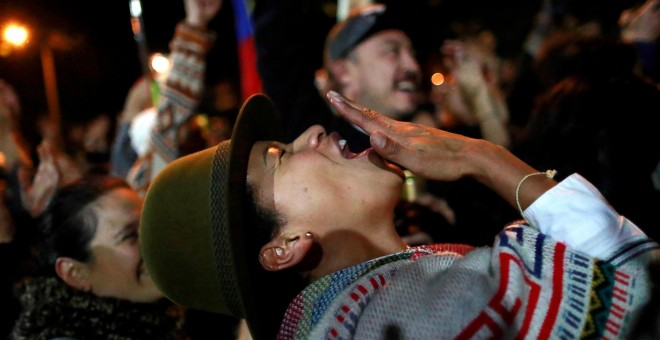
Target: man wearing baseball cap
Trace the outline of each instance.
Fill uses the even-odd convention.
[[[316,83],[321,93],[325,93],[329,90],[335,90],[350,99],[355,100],[391,118],[402,120],[408,120],[416,110],[421,100],[420,92],[421,70],[415,55],[411,40],[404,31],[402,22],[382,3],[354,9],[346,19],[336,24],[330,31],[326,39],[323,69],[316,72]],[[342,126],[348,123],[342,120],[337,122],[335,128],[345,133],[354,142],[348,144],[360,148],[369,146],[368,139],[364,133],[347,132],[357,128]]]
[[[410,37],[405,33],[405,24],[394,8],[379,4],[356,8],[342,21],[335,23],[322,22],[327,16],[300,5],[296,1],[276,2],[257,2],[253,16],[260,74],[264,83],[264,90],[275,103],[282,116],[286,139],[293,139],[312,124],[322,124],[327,130],[337,131],[346,138],[353,152],[357,152],[369,147],[368,136],[358,129],[332,113],[325,100],[326,91],[334,90],[352,100],[357,101],[392,118],[406,120],[413,114],[421,100],[420,92],[421,70],[415,57]],[[324,30],[314,30],[313,27],[329,27]]]
[[[420,68],[415,56],[411,41],[401,28],[401,24],[381,3],[354,10],[347,19],[337,24],[330,32],[327,38],[324,59],[324,67],[328,73],[328,84],[350,96],[363,98],[369,107],[377,108],[392,118],[403,118],[415,110],[419,101],[418,88],[420,77]]]

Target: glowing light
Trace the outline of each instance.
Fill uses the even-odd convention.
[[[154,53],[150,58],[150,62],[149,64],[151,69],[155,72],[156,78],[160,79],[162,76],[166,75],[170,68],[170,62],[168,58],[164,54],[158,53]]]
[[[5,27],[3,32],[3,36],[4,40],[15,46],[21,46],[27,42],[28,38],[28,33],[27,29],[23,26],[16,24],[10,24]]]
[[[195,122],[197,125],[198,126],[203,129],[207,129],[209,126],[209,120],[207,115],[203,114],[197,114],[195,117]]]
[[[131,0],[129,6],[130,6],[130,10],[131,16],[136,17],[138,17],[142,15],[142,11],[141,2],[138,0]]]
[[[438,86],[443,84],[445,80],[445,78],[443,74],[438,72],[436,73],[435,73],[431,76],[431,80],[432,84]]]

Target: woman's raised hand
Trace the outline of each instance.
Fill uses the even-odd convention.
[[[416,174],[428,179],[443,181],[450,181],[469,176],[493,190],[513,206],[518,203],[515,194],[517,185],[524,176],[538,171],[522,161],[503,147],[481,139],[475,139],[418,124],[394,120],[353,102],[331,90],[327,95],[330,102],[341,116],[370,134],[370,142],[375,151],[383,157],[404,167]],[[545,178],[526,185],[526,191],[520,195],[520,204],[524,208],[544,192],[556,184],[552,179]]]
[[[208,23],[216,16],[222,6],[223,0],[184,0],[184,5],[186,13],[186,23],[194,27],[206,28]]]
[[[402,166],[416,174],[429,179],[448,181],[452,181],[468,175],[475,175],[477,170],[474,166],[473,157],[474,152],[479,152],[484,148],[497,148],[493,145],[485,141],[470,138],[419,124],[394,120],[353,102],[331,90],[327,96],[333,106],[341,116],[366,131],[370,136],[370,142],[375,151],[385,158]]]

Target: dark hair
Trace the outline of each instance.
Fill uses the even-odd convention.
[[[255,293],[258,298],[262,294],[268,294],[270,301],[268,305],[259,307],[269,310],[268,314],[278,316],[263,321],[260,327],[268,329],[275,335],[279,329],[280,322],[284,317],[285,312],[289,304],[308,283],[307,279],[301,276],[299,269],[294,267],[289,269],[275,272],[268,272],[260,266],[257,255],[249,259],[250,267],[253,272],[252,277],[259,282],[268,282],[268,288]],[[259,254],[262,246],[276,236],[286,221],[280,214],[263,206],[257,198],[258,188],[248,182],[246,185],[245,208],[246,225],[249,225],[254,232],[249,235],[251,241],[248,246],[253,248],[249,250],[251,254]]]
[[[90,174],[73,183],[58,189],[43,215],[42,220],[39,266],[42,274],[54,274],[54,265],[57,258],[65,256],[82,262],[89,261],[91,254],[90,243],[95,236],[98,224],[98,218],[91,208],[91,204],[100,197],[115,189],[122,188],[130,188],[128,184],[122,179],[110,176]]]
[[[266,208],[260,203],[256,195],[257,189],[254,185],[248,182],[246,186],[246,216],[248,216],[248,220],[246,222],[250,225],[252,225],[255,232],[252,236],[255,238],[255,244],[262,245],[268,242],[278,233],[280,229],[286,222],[284,218],[276,212]]]
[[[246,188],[246,200],[245,204],[246,208],[245,216],[247,216],[247,224],[252,226],[254,232],[250,237],[255,241],[250,243],[255,247],[252,251],[257,255],[260,251],[260,247],[269,242],[278,234],[282,226],[286,224],[286,219],[279,213],[263,206],[256,197],[257,188],[253,184],[247,183]],[[308,282],[307,271],[315,267],[319,262],[322,256],[322,251],[318,244],[314,244],[311,250],[302,262],[288,270],[285,270],[289,275],[293,273],[297,277],[301,279],[299,283],[306,285]]]

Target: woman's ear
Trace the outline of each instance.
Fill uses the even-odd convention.
[[[278,271],[292,267],[300,263],[308,253],[312,247],[314,241],[311,233],[308,232],[301,235],[281,235],[273,239],[261,248],[259,259],[260,263],[265,270],[270,271]]]
[[[58,257],[55,263],[55,270],[57,275],[68,285],[74,288],[85,291],[91,291],[91,283],[89,279],[88,267],[85,264],[73,259],[66,257]]]

